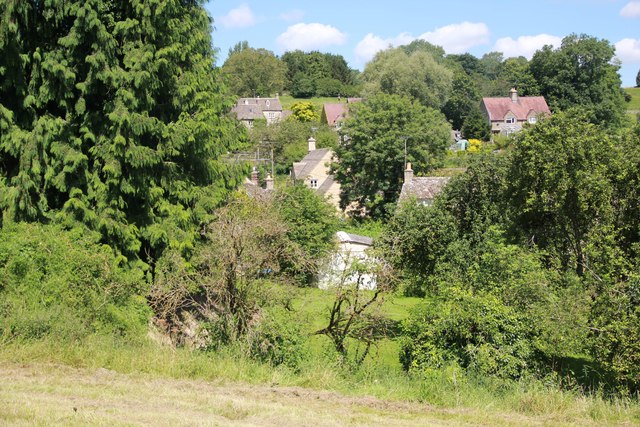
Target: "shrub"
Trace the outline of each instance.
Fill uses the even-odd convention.
[[[247,341],[251,358],[268,363],[274,366],[283,365],[298,371],[303,361],[308,357],[306,342],[308,337],[302,332],[300,323],[291,318],[291,313],[283,308],[273,307],[262,313],[262,320],[247,334]]]
[[[634,276],[627,281],[608,288],[597,298],[593,312],[593,353],[595,357],[612,377],[620,388],[633,392],[640,392],[640,277]]]
[[[0,315],[0,334],[6,339],[35,339],[50,335],[63,339],[79,338],[95,332],[102,332],[120,335],[140,334],[148,322],[150,312],[141,294],[144,290],[145,283],[142,270],[136,269],[124,269],[119,264],[119,260],[108,246],[96,243],[96,236],[83,229],[68,231],[54,225],[24,224],[12,224],[0,230]]]
[[[400,359],[405,370],[421,372],[427,372],[447,366],[453,363],[473,372],[507,378],[517,378],[522,376],[532,364],[534,353],[532,342],[533,335],[527,322],[514,309],[504,305],[498,298],[488,294],[475,294],[470,291],[451,288],[446,296],[428,300],[403,324],[404,338]]]

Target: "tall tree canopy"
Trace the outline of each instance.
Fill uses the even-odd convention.
[[[0,1],[0,206],[4,220],[58,220],[71,225],[78,221],[101,233],[103,240],[130,258],[152,257],[168,245],[187,252],[193,243],[195,224],[210,207],[222,198],[226,188],[235,184],[234,173],[217,158],[234,144],[235,126],[225,115],[231,104],[219,82],[211,40],[211,20],[199,1],[169,0],[134,0],[123,2],[96,0],[52,0],[48,1]]]
[[[621,80],[618,73],[619,65],[614,59],[616,48],[606,40],[584,35],[571,35],[564,38],[560,47],[555,49],[547,45],[535,53],[530,63],[531,73],[538,83],[541,93],[546,99],[552,110],[565,110],[573,106],[592,111],[595,122],[615,126],[620,124],[624,116],[624,97],[621,88]]]
[[[354,82],[354,70],[351,70],[343,56],[315,51],[309,52],[304,52],[300,50],[285,52],[281,59],[287,66],[287,75],[288,83],[287,87],[293,96],[298,97],[325,96],[350,95],[355,94],[356,90],[353,86]]]
[[[362,94],[369,96],[380,93],[401,95],[413,98],[425,106],[439,109],[445,104],[449,96],[451,89],[453,74],[450,70],[436,61],[430,52],[421,49],[413,50],[408,54],[402,46],[380,52],[366,66],[362,76],[364,85]]]
[[[287,68],[285,64],[270,51],[262,48],[256,49],[239,45],[225,62],[222,69],[225,74],[232,93],[238,96],[245,97],[253,97],[257,96],[268,97],[282,91],[286,84],[286,74]]]
[[[407,148],[407,160],[413,163],[417,172],[426,172],[439,164],[449,143],[451,128],[442,114],[437,110],[425,107],[409,98],[396,95],[379,94],[362,103],[353,104],[350,110],[350,117],[345,122],[341,131],[344,135],[344,141],[336,149],[337,160],[333,166],[335,175],[341,186],[341,206],[346,207],[350,202],[354,202],[375,217],[385,216],[393,203],[397,201],[403,183],[405,139]]]

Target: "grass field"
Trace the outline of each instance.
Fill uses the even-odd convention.
[[[280,387],[267,385],[227,384],[195,380],[175,380],[138,374],[125,375],[106,369],[80,369],[57,365],[32,364],[28,365],[0,364],[0,420],[4,426],[36,425],[71,426],[111,426],[134,425],[173,426],[208,425],[225,426],[343,426],[487,425],[577,425],[573,421],[524,414],[465,408],[452,409],[436,408],[427,404],[386,401],[367,396],[350,397],[329,391],[316,391],[298,387]],[[579,420],[580,425],[597,425],[596,421]]]
[[[640,112],[640,88],[624,88],[625,92],[631,95],[632,97],[631,101],[628,103],[626,103],[626,109],[631,111]]]
[[[586,395],[581,390],[559,386],[563,379],[528,379],[517,382],[505,382],[490,378],[465,377],[458,370],[446,368],[417,378],[402,371],[398,359],[399,342],[392,337],[383,341],[369,361],[361,366],[341,365],[330,350],[328,337],[309,336],[309,356],[296,371],[281,365],[276,367],[250,359],[242,346],[223,347],[215,351],[196,351],[162,345],[155,334],[146,338],[133,339],[94,335],[79,341],[62,343],[54,339],[21,342],[0,341],[0,425],[288,425],[332,426],[351,425],[509,425],[589,426],[602,425],[640,425],[640,406],[636,398],[605,398],[598,390]],[[325,326],[333,294],[317,289],[303,289],[291,303],[304,330],[310,334]],[[401,322],[420,301],[416,298],[393,297],[385,300],[381,310],[392,321]]]
[[[310,102],[318,112],[320,112],[324,103],[340,103],[338,102],[346,103],[346,98],[342,97],[340,101],[335,97],[317,97],[306,99],[296,99],[289,95],[281,95],[280,99],[283,109],[290,110],[292,105],[298,102]]]

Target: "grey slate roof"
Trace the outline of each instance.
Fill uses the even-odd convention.
[[[327,191],[328,191],[335,181],[333,175],[328,175],[324,182],[322,184],[317,190],[317,192],[321,195],[325,195]]]
[[[252,120],[262,118],[264,118],[263,112],[276,111],[282,112],[282,106],[278,98],[240,98],[237,102],[236,106],[232,107],[232,112],[236,113],[238,120]]]
[[[373,239],[369,237],[348,233],[343,231],[339,231],[336,233],[340,242],[341,243],[354,243],[369,246],[373,245]]]
[[[414,197],[419,201],[433,200],[437,194],[441,192],[450,179],[450,177],[414,177],[409,182],[404,183],[400,194],[399,200],[404,200],[410,197]]]
[[[323,157],[331,150],[328,148],[322,148],[310,152],[299,162],[294,162],[293,167],[293,179],[304,179],[319,163],[323,161]]]

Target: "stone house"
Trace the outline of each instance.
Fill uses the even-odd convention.
[[[483,98],[481,104],[481,109],[487,119],[491,125],[491,130],[492,134],[499,134],[508,135],[512,133],[520,131],[525,123],[535,124],[541,116],[552,114],[544,97],[540,96],[526,97],[519,97],[516,88],[511,89],[509,97],[493,97]]]
[[[240,98],[231,111],[236,115],[237,119],[241,121],[249,128],[253,127],[254,121],[258,119],[265,119],[268,125],[272,124],[284,119],[291,112],[283,111],[279,98],[261,98]]]
[[[404,181],[399,198],[399,202],[410,199],[410,198],[414,197],[418,203],[428,206],[432,204],[435,198],[444,188],[451,178],[447,177],[414,177],[411,163],[407,163],[404,173]]]
[[[300,180],[308,187],[315,191],[333,205],[339,210],[340,185],[330,173],[330,166],[334,153],[330,148],[316,149],[316,141],[313,137],[308,139],[308,154],[299,162],[294,162],[291,174],[293,181]]]

